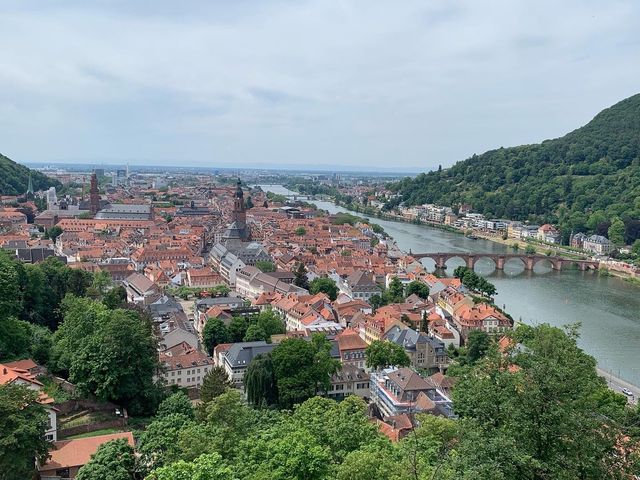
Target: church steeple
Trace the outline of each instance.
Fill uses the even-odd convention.
[[[28,187],[26,193],[28,195],[33,195],[34,193],[34,188],[33,186],[32,175],[30,171],[29,176],[28,183]]]
[[[240,179],[238,177],[236,191],[234,197],[233,220],[241,231],[245,230],[246,224],[246,210],[244,200],[244,196]],[[244,237],[243,240],[247,240]]]

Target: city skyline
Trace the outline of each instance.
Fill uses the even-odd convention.
[[[637,77],[640,72],[639,35],[636,28],[640,6],[624,1],[604,3],[496,2],[481,5],[471,2],[403,3],[399,5],[365,2],[300,2],[186,2],[178,6],[168,1],[142,7],[123,2],[66,2],[51,4],[27,2],[0,6],[0,41],[13,47],[0,53],[0,151],[19,162],[114,163],[262,168],[313,168],[321,169],[423,171],[446,166],[490,149],[557,138],[587,122],[601,110],[637,92]]]

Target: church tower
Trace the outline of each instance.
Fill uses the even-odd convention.
[[[238,179],[236,191],[234,197],[233,220],[236,224],[239,229],[241,230],[245,229],[246,225],[246,211],[243,192],[240,179]]]
[[[95,172],[91,174],[90,187],[90,213],[95,216],[98,212],[100,208],[100,200],[98,186],[98,180]]]

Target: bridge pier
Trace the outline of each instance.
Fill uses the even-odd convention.
[[[498,257],[494,259],[495,263],[495,266],[497,270],[504,270],[504,266],[506,262],[506,260],[504,256],[498,256]]]
[[[528,256],[524,259],[525,261],[525,270],[533,270],[534,264],[534,259],[532,256]]]
[[[552,261],[552,269],[557,271],[561,271],[563,266],[563,261],[560,259],[556,259],[558,260]]]
[[[475,263],[476,259],[475,256],[471,255],[467,255],[465,261],[466,259],[466,267],[473,271]]]
[[[439,256],[435,258],[436,268],[441,269],[446,269],[446,258],[443,256]]]

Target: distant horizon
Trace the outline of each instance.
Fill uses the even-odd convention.
[[[315,173],[366,174],[385,176],[417,175],[422,171],[404,169],[400,170],[392,169],[366,169],[362,167],[350,165],[334,166],[330,165],[314,167],[302,165],[271,165],[267,166],[246,164],[231,166],[227,165],[189,164],[162,164],[117,162],[113,161],[95,162],[86,161],[80,162],[57,161],[45,162],[34,161],[26,162],[16,162],[33,169],[42,169],[49,166],[62,168],[63,167],[75,170],[81,170],[89,168],[122,169],[128,166],[130,170],[165,169],[171,169],[175,170],[186,169],[190,170],[236,172],[246,170],[251,171],[305,173]]]
[[[25,1],[0,3],[0,42],[11,47],[0,52],[0,151],[22,163],[126,162],[157,165],[186,164],[227,167],[413,173],[435,170],[495,148],[536,143],[563,135],[589,122],[597,113],[638,92],[640,72],[640,3],[623,0],[584,3],[578,0],[525,2],[461,0],[457,2],[366,2],[362,0],[286,2],[280,1],[207,2],[200,0],[136,2]]]

